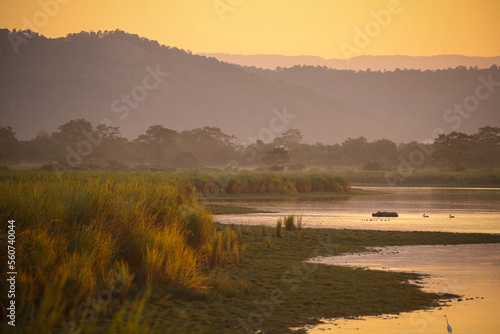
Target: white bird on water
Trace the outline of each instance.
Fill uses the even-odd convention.
[[[449,325],[448,320],[446,315],[443,316],[446,318],[447,325],[447,329],[448,333],[452,333],[452,327]]]

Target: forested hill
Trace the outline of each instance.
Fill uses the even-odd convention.
[[[199,53],[199,55],[216,58],[223,61],[244,66],[252,67],[252,66],[265,69],[274,69],[277,67],[293,67],[299,65],[318,66],[341,70],[359,70],[363,71],[368,69],[393,71],[397,69],[410,69],[433,70],[452,68],[460,66],[484,68],[488,68],[495,64],[500,64],[500,56],[494,57],[477,57],[458,55],[413,56],[401,55],[365,55],[357,56],[347,59],[339,59],[337,58],[327,59],[317,56],[291,56],[267,54],[251,55],[245,55],[222,53]]]
[[[380,137],[392,138],[396,141],[401,140],[423,140],[430,137],[435,129],[448,133],[454,130],[473,134],[475,129],[485,125],[500,126],[500,70],[495,64],[487,69],[467,68],[463,66],[452,69],[431,71],[411,70],[396,70],[391,72],[369,71],[356,72],[349,70],[335,70],[324,67],[302,66],[272,70],[258,69],[254,67],[245,67],[246,71],[260,75],[264,77],[310,89],[316,92],[340,99],[368,114],[372,117]]]
[[[120,31],[72,34],[64,38],[50,39],[37,35],[27,38],[20,35],[15,39],[5,29],[0,31],[0,126],[12,126],[18,139],[34,138],[39,130],[55,131],[59,125],[75,119],[84,118],[96,124],[104,121],[118,127],[125,138],[134,139],[152,124],[159,124],[176,131],[211,126],[220,127],[224,133],[234,134],[242,141],[259,138],[268,142],[289,128],[301,129],[305,142],[339,143],[349,137],[356,138],[363,135],[370,139],[387,138],[396,142],[406,142],[430,137],[434,129],[440,128],[447,132],[454,130],[471,133],[486,125],[499,126],[499,86],[492,87],[493,91],[467,119],[461,116],[459,128],[450,127],[458,124],[457,115],[448,115],[453,121],[442,119],[446,110],[474,93],[480,76],[487,78],[491,74],[495,82],[500,80],[500,73],[496,67],[486,70],[460,69],[431,72],[408,71],[372,72],[334,71],[322,68],[302,67],[276,71],[268,71],[239,67],[172,47],[162,46],[156,42]],[[16,43],[17,53],[12,45],[13,39]]]
[[[126,138],[134,139],[152,124],[159,124],[177,131],[208,126],[220,127],[225,133],[234,134],[242,141],[250,136],[269,140],[290,128],[301,128],[307,141],[340,142],[348,136],[357,136],[368,133],[371,125],[369,116],[360,114],[357,110],[339,100],[301,88],[247,73],[240,68],[214,59],[193,55],[186,51],[160,45],[156,42],[119,31],[99,33],[82,33],[70,35],[64,38],[50,39],[40,36],[33,37],[18,46],[20,51],[15,54],[6,29],[0,33],[0,70],[2,74],[0,81],[0,122],[2,126],[12,126],[18,138],[24,139],[34,137],[39,130],[55,131],[59,125],[73,119],[84,118],[95,124],[109,118],[118,127]],[[160,71],[158,82],[149,74]]]

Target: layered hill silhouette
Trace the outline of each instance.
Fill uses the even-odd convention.
[[[1,65],[0,98],[3,103],[0,112],[2,126],[11,125],[19,138],[28,138],[36,135],[38,130],[53,131],[61,124],[72,119],[85,118],[95,124],[105,119],[109,119],[120,128],[123,135],[131,139],[142,133],[152,124],[160,124],[176,130],[190,129],[207,125],[220,127],[225,133],[236,135],[242,141],[249,137],[267,139],[289,128],[301,128],[307,140],[313,141],[336,142],[350,135],[361,135],[370,129],[369,117],[343,102],[307,89],[273,81],[257,75],[247,73],[241,69],[214,59],[193,55],[180,49],[161,46],[156,42],[118,31],[103,33],[82,33],[70,35],[65,38],[49,39],[39,36],[31,37],[27,43],[19,45],[19,53],[15,53],[8,38],[8,31],[3,30],[0,37],[1,45]],[[168,74],[158,86],[141,95],[141,87],[145,78],[149,73],[148,68]],[[280,121],[278,114],[282,115],[285,108],[288,117]],[[122,102],[123,95],[129,95],[130,102]],[[351,132],[357,126],[359,131]],[[155,84],[151,78],[149,85]]]
[[[359,70],[363,71],[369,69],[373,71],[393,71],[397,69],[408,69],[435,70],[453,68],[461,66],[483,68],[488,68],[495,64],[500,64],[500,56],[496,57],[475,57],[459,55],[414,56],[396,55],[377,56],[367,55],[359,56],[346,59],[339,59],[335,58],[327,59],[316,56],[297,56],[271,55],[262,54],[256,55],[245,55],[222,53],[200,53],[199,55],[215,58],[222,61],[248,67],[254,67],[266,69],[275,69],[278,67],[283,67],[287,68],[297,66],[325,66],[332,69]]]
[[[59,125],[73,119],[84,118],[94,123],[107,122],[119,127],[123,135],[130,139],[135,138],[154,123],[176,130],[192,129],[209,125],[219,127],[226,133],[236,135],[241,142],[259,138],[268,141],[290,127],[302,130],[306,142],[334,143],[363,135],[371,139],[387,138],[397,142],[410,141],[428,136],[436,126],[449,131],[449,125],[443,121],[443,113],[455,103],[461,103],[466,96],[474,93],[478,75],[486,77],[490,73],[500,82],[498,69],[478,70],[459,69],[435,72],[396,71],[388,73],[343,71],[332,71],[322,68],[296,68],[284,71],[268,71],[237,66],[175,48],[160,45],[156,42],[121,31],[71,34],[64,38],[50,39],[35,34],[28,38],[18,34],[17,40],[24,38],[16,53],[12,45],[13,37],[8,30],[0,30],[0,126],[13,126],[19,139],[33,138],[40,129],[49,132],[56,130]],[[485,124],[498,125],[499,93],[492,93],[468,119],[463,121],[459,130],[472,133]]]
[[[406,141],[427,141],[438,133],[448,133],[454,131],[473,133],[475,129],[487,125],[500,126],[500,69],[495,65],[488,69],[468,69],[463,66],[453,69],[432,71],[408,70],[396,70],[392,72],[369,71],[359,72],[340,70],[334,70],[322,67],[301,66],[273,71],[253,68],[245,68],[247,72],[256,73],[271,79],[307,88],[334,98],[339,98],[363,112],[369,114],[373,121],[374,129],[380,137],[388,138],[397,142],[402,139]]]

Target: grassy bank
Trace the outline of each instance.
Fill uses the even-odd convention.
[[[500,171],[483,171],[461,172],[428,172],[424,171],[414,172],[382,171],[339,171],[338,173],[343,175],[350,181],[352,185],[359,186],[393,186],[416,187],[489,187],[496,188],[500,187]]]
[[[14,227],[16,238],[11,245],[15,247],[15,255],[9,256],[17,272],[16,283],[20,288],[16,293],[17,315],[16,333],[24,333],[60,331],[68,324],[92,333],[99,322],[106,320],[117,321],[121,332],[144,332],[145,324],[140,331],[137,327],[143,319],[140,311],[136,310],[136,316],[129,319],[130,310],[146,301],[150,291],[161,288],[192,293],[204,293],[209,287],[212,273],[228,264],[242,260],[243,251],[234,231],[230,229],[215,231],[212,216],[198,201],[193,188],[189,183],[160,174],[66,173],[62,175],[46,172],[1,172],[0,218],[3,223],[0,232],[7,236],[7,221],[15,219]],[[7,291],[6,270],[2,270],[1,289]],[[2,263],[7,263],[7,247],[1,247]],[[5,293],[0,297],[3,305],[7,305],[7,297]],[[3,322],[3,329],[7,332],[14,330]]]
[[[325,171],[305,172],[268,172],[246,171],[232,172],[195,170],[197,171],[181,171],[172,173],[173,176],[182,179],[187,180],[192,184],[200,195],[208,198],[225,194],[237,195],[240,194],[292,194],[303,193],[326,192],[345,193],[350,191],[350,185],[348,180],[344,176],[337,173]]]
[[[388,245],[452,244],[500,242],[500,236],[489,235],[424,232],[397,232],[352,230],[308,229],[288,231],[283,228],[283,238],[275,237],[275,226],[267,226],[264,235],[262,226],[239,226],[242,231],[242,242],[246,245],[244,262],[227,267],[225,271],[222,293],[200,301],[182,300],[156,300],[152,302],[162,319],[167,319],[162,327],[177,326],[189,332],[201,327],[208,333],[252,333],[259,329],[266,333],[286,333],[290,327],[316,323],[322,318],[371,315],[415,310],[437,305],[438,299],[449,296],[422,292],[408,281],[419,277],[414,274],[397,273],[356,269],[307,263],[302,262],[317,255],[333,255],[364,250],[368,247]]]
[[[5,306],[2,310],[2,333],[61,333],[68,328],[83,333],[252,333],[260,329],[264,333],[284,333],[291,327],[315,323],[322,317],[353,316],[408,311],[435,305],[441,295],[425,293],[407,282],[416,275],[351,269],[302,262],[308,258],[363,250],[367,247],[387,245],[445,244],[500,242],[500,237],[489,235],[419,232],[389,232],[317,229],[292,229],[287,219],[280,234],[275,232],[275,222],[269,222],[269,226],[227,226],[213,223],[213,215],[198,201],[195,189],[187,179],[168,173],[85,173],[13,172],[0,172],[0,203],[1,233],[6,236],[8,220],[14,219],[16,235],[16,328],[7,325]],[[0,287],[7,292],[6,270],[2,270]],[[1,247],[2,263],[7,263],[7,247]],[[7,303],[6,293],[0,296],[3,306]]]

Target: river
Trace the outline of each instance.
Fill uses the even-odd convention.
[[[323,258],[319,261],[327,264],[360,267],[377,270],[416,272],[430,275],[423,282],[422,288],[429,291],[462,295],[462,301],[449,301],[446,306],[396,315],[385,315],[356,319],[324,319],[325,324],[307,328],[308,333],[374,333],[378,334],[437,333],[447,333],[445,314],[454,333],[500,333],[500,319],[498,311],[500,307],[500,244],[488,245],[422,246],[391,247],[376,254],[369,254]],[[383,230],[500,233],[500,189],[440,188],[392,188],[362,187],[366,189],[387,192],[391,194],[355,196],[339,199],[241,200],[219,201],[220,204],[235,205],[275,212],[240,215],[219,215],[216,220],[225,223],[275,225],[278,218],[291,214],[301,215],[307,227]],[[398,211],[398,218],[373,218],[370,213],[378,211]]]
[[[345,228],[358,229],[413,231],[472,232],[485,233],[500,233],[500,189],[441,188],[395,188],[363,187],[363,189],[391,192],[387,195],[366,195],[332,199],[319,198],[313,199],[304,199],[274,200],[270,199],[262,200],[233,200],[217,201],[217,203],[235,205],[270,211],[275,213],[265,213],[238,215],[220,215],[215,218],[223,223],[275,225],[278,218],[291,214],[302,215],[306,227]],[[395,211],[399,214],[399,218],[372,218],[371,213],[379,211]],[[422,214],[426,214],[429,218],[424,218]],[[454,218],[449,218],[451,214]]]
[[[500,333],[500,244],[488,244],[484,245],[424,246],[385,247],[381,252],[320,258],[319,263],[357,267],[379,270],[414,272],[431,275],[422,280],[422,287],[425,291],[457,294],[462,296],[461,301],[455,300],[448,302],[446,306],[396,315],[389,315],[365,317],[358,320],[346,319],[325,319],[325,324],[307,328],[309,333],[350,333],[354,331],[360,333],[400,334],[417,333],[435,334],[446,333],[446,315],[454,333],[468,333],[495,334]]]

